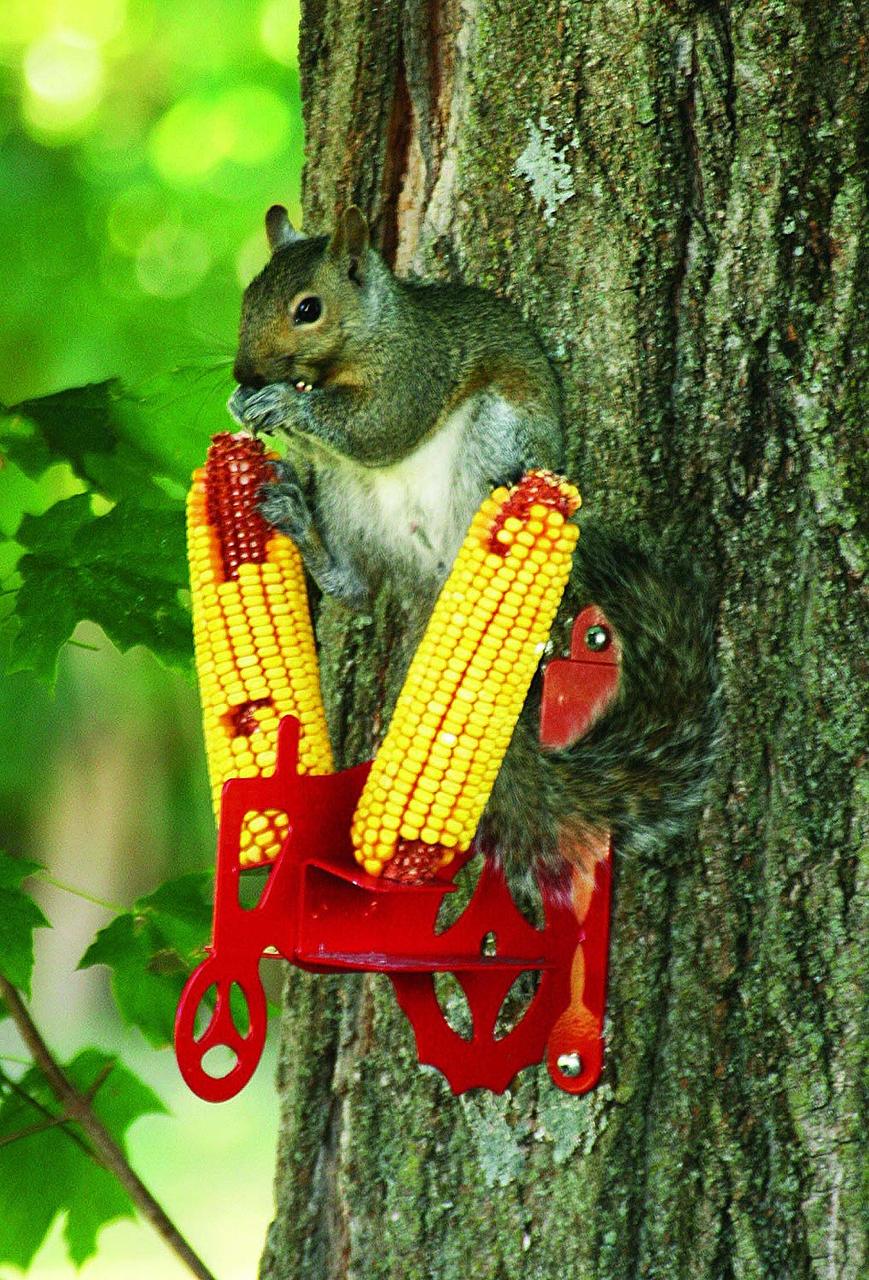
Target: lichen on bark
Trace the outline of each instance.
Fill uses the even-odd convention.
[[[445,0],[420,3],[306,0],[300,41],[307,128],[306,226],[325,230],[337,205],[356,199],[371,216],[379,245],[401,270],[474,282],[508,294],[534,323],[564,381],[570,469],[582,488],[586,508],[691,551],[717,599],[727,742],[697,838],[666,860],[617,858],[606,1073],[599,1089],[581,1100],[558,1093],[542,1069],[523,1072],[506,1095],[453,1098],[439,1074],[417,1065],[410,1032],[381,976],[334,980],[294,973],[288,984],[278,1085],[283,1099],[275,1218],[261,1266],[265,1280],[354,1278],[666,1280],[855,1280],[867,1267],[860,1215],[862,1003],[866,974],[866,859],[860,860],[857,771],[865,737],[860,666],[861,452],[865,415],[865,188],[859,113],[867,77],[858,3],[842,0],[831,17],[797,1],[626,3],[622,0]],[[377,741],[395,693],[404,603],[381,598],[370,622],[325,603],[318,622],[331,730],[343,763],[365,758]]]

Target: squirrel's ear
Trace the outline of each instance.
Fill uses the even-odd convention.
[[[273,205],[268,210],[265,217],[265,225],[269,245],[272,252],[303,238],[293,227],[289,219],[287,209],[281,205]]]
[[[370,231],[366,220],[361,210],[356,205],[351,205],[342,214],[328,247],[330,257],[348,260],[348,273],[350,278],[360,282],[364,272],[364,260],[370,245]]]

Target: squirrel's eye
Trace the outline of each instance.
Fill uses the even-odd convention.
[[[319,297],[311,295],[302,298],[296,307],[293,317],[294,324],[309,324],[315,322],[322,314],[322,305]]]

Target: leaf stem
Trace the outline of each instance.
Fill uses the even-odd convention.
[[[41,868],[32,874],[55,887],[78,897],[93,904],[119,914],[128,909],[124,907],[91,894],[86,891],[62,881],[50,874],[47,870]]]
[[[68,1116],[76,1121],[87,1136],[104,1166],[112,1173],[127,1192],[139,1210],[178,1257],[199,1280],[216,1280],[213,1275],[195,1253],[127,1161],[125,1154],[94,1112],[88,1099],[75,1088],[57,1063],[14,986],[0,973],[0,994],[36,1064]]]
[[[16,1132],[0,1136],[0,1148],[9,1145],[26,1138],[46,1131],[52,1128],[62,1126],[67,1123],[63,1117],[56,1117],[52,1119],[48,1119],[41,1122],[32,1124]]]

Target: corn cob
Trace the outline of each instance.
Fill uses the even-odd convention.
[[[206,749],[215,815],[219,814],[221,788],[229,778],[271,775],[275,771],[278,722],[288,712],[300,719],[299,772],[329,773],[333,765],[320,692],[317,661],[300,555],[291,542],[267,526],[256,507],[258,489],[273,473],[261,444],[248,436],[223,433],[214,436],[204,468],[195,471],[188,501],[188,538],[196,663],[201,695]],[[246,866],[276,858],[288,826],[287,814],[269,810],[245,816],[240,843],[240,862]]]
[[[470,847],[546,642],[569,575],[578,528],[566,521],[580,505],[578,490],[560,477],[540,471],[528,473],[514,489],[497,488],[480,507],[439,597],[423,639],[412,662],[386,736],[378,752],[354,815],[352,835],[355,857],[370,874],[405,880],[421,879]]]

